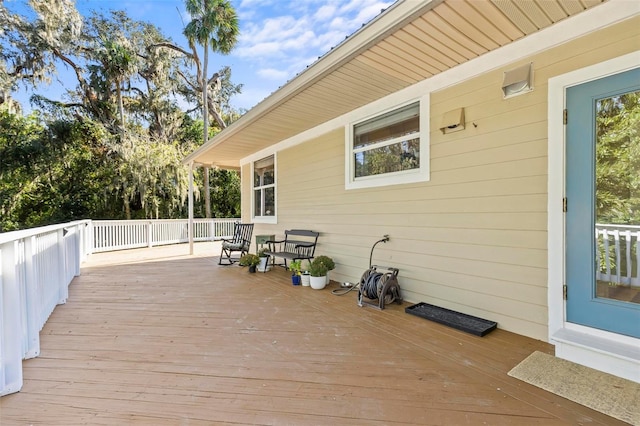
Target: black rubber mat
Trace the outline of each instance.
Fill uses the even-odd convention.
[[[414,315],[439,323],[479,336],[484,336],[497,327],[497,323],[495,322],[476,317],[422,302],[405,308],[405,312]]]

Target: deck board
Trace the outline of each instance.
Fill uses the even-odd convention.
[[[403,313],[406,305],[390,305],[383,311],[357,306],[355,292],[340,297],[330,294],[331,287],[321,291],[291,286],[288,275],[280,269],[263,274],[247,274],[246,268],[217,266],[215,244],[196,244],[196,255],[187,256],[187,245],[93,254],[71,286],[67,304],[58,306],[41,332],[41,356],[24,362],[24,385],[21,392],[0,398],[0,425],[148,424],[152,425],[271,424],[315,425],[506,424],[529,425],[581,424],[624,424],[602,414],[509,377],[506,373],[535,350],[552,354],[553,346],[499,329],[481,338]]]

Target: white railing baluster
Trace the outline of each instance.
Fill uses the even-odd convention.
[[[605,229],[603,233],[605,256],[606,275],[609,277],[611,276],[611,265],[609,251],[609,239],[608,230]]]
[[[625,245],[626,253],[625,251],[626,269],[626,275],[624,278],[624,284],[631,284],[632,267],[631,246],[631,230],[622,231],[622,235],[624,235],[625,241]]]
[[[628,225],[596,224],[596,253],[595,253],[597,269],[596,274],[598,280],[606,281],[618,284],[631,285],[635,287],[640,286],[640,226]],[[611,248],[611,238],[613,238],[613,248]],[[633,253],[635,249],[635,256]]]

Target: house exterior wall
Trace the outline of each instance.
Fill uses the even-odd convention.
[[[640,19],[634,18],[498,68],[454,85],[430,93],[430,178],[428,182],[352,190],[345,190],[345,126],[337,126],[296,145],[277,151],[277,225],[257,224],[253,234],[282,234],[285,229],[306,228],[321,232],[317,253],[332,256],[338,265],[331,278],[340,281],[357,281],[368,266],[371,245],[385,234],[390,235],[390,242],[376,246],[372,263],[400,268],[399,281],[405,300],[412,302],[423,301],[496,321],[501,328],[541,340],[548,340],[547,255],[547,82],[549,78],[637,50],[640,37]],[[534,75],[534,92],[507,99],[501,97],[502,72],[533,61]],[[461,107],[465,107],[466,129],[444,136],[439,129],[443,113]],[[243,218],[250,220],[251,192],[250,166],[243,167]]]

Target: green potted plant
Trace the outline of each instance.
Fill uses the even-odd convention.
[[[289,269],[292,273],[292,284],[295,285],[300,285],[301,277],[300,278],[301,266],[301,260],[292,260],[289,265]]]
[[[302,286],[310,286],[310,275],[309,271],[310,263],[311,262],[307,261],[307,269],[303,270],[301,274],[301,282]]]
[[[265,272],[269,270],[267,265],[268,265],[269,256],[264,253],[268,250],[265,248],[261,248],[258,252],[257,254],[260,260],[259,264],[256,269],[260,272]]]
[[[323,289],[326,285],[326,277],[328,270],[327,265],[317,258],[311,262],[309,269],[310,277],[310,286],[314,289]]]
[[[320,256],[315,257],[314,262],[318,262],[323,264],[327,267],[326,280],[326,284],[330,283],[328,271],[335,269],[335,263],[331,257],[324,255],[320,255]]]
[[[257,255],[248,253],[244,255],[240,258],[239,265],[244,266],[248,266],[249,268],[249,272],[251,273],[255,273],[256,271],[256,266],[260,263],[260,259]]]

